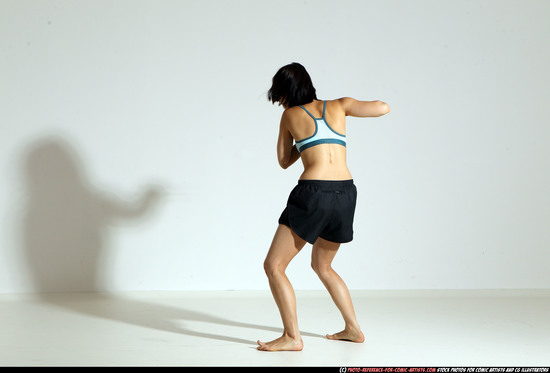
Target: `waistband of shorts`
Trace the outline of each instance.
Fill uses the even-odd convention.
[[[308,179],[304,180],[298,180],[298,185],[305,186],[318,186],[325,190],[330,190],[348,187],[354,185],[353,179],[345,180],[321,180]]]

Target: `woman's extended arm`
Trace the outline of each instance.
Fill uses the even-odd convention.
[[[380,101],[360,101],[347,97],[339,99],[339,100],[347,116],[360,117],[379,117],[386,114],[390,111],[389,105],[384,102]]]
[[[295,144],[293,146],[293,138],[291,134],[288,130],[285,124],[285,114],[284,112],[281,121],[278,140],[277,147],[277,153],[278,161],[280,165],[283,169],[287,169],[300,158],[300,154],[297,149]]]

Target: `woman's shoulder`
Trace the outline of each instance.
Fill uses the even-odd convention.
[[[352,98],[348,97],[342,97],[340,98],[333,99],[329,100],[326,100],[328,110],[330,110],[335,114],[339,112],[341,112],[345,113],[346,111],[346,106],[349,105],[350,100],[354,100]]]
[[[304,110],[301,109],[300,106],[294,106],[286,108],[285,109],[282,114],[282,118],[292,118],[304,111]]]
[[[346,96],[342,98],[330,99],[320,99],[306,104],[293,106],[285,109],[282,114],[283,118],[291,118],[299,116],[303,116],[310,107],[320,109],[322,110],[322,106],[325,102],[327,107],[330,106],[332,109],[337,108],[343,109],[347,103],[355,100]]]
[[[347,96],[346,97],[342,97],[335,99],[331,100],[330,102],[337,104],[341,106],[345,106],[351,102],[357,101],[355,99]]]
[[[327,106],[343,108],[344,107],[354,100],[353,98],[349,97],[341,97],[339,98],[323,100],[325,101]]]

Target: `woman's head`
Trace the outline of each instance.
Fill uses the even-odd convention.
[[[305,68],[300,63],[292,63],[279,69],[273,78],[272,82],[272,86],[268,92],[267,97],[273,103],[278,103],[286,107],[290,107],[309,103],[317,99],[316,92],[311,79]]]

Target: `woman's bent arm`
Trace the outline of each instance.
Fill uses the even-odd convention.
[[[339,100],[347,116],[360,117],[379,117],[388,113],[389,113],[390,109],[389,105],[384,102],[378,100],[376,101],[362,101],[356,100],[352,98],[344,97]]]
[[[291,150],[290,156],[289,159],[285,162],[281,163],[281,161],[279,161],[280,164],[283,169],[286,169],[296,162],[300,157],[300,154],[297,149],[296,145],[294,145]]]
[[[282,118],[279,132],[279,136],[277,146],[277,153],[278,161],[280,165],[283,169],[287,169],[300,158],[300,154],[297,149],[296,145],[293,145],[293,138],[292,136],[284,124],[283,120]],[[284,119],[284,113],[283,116]]]

